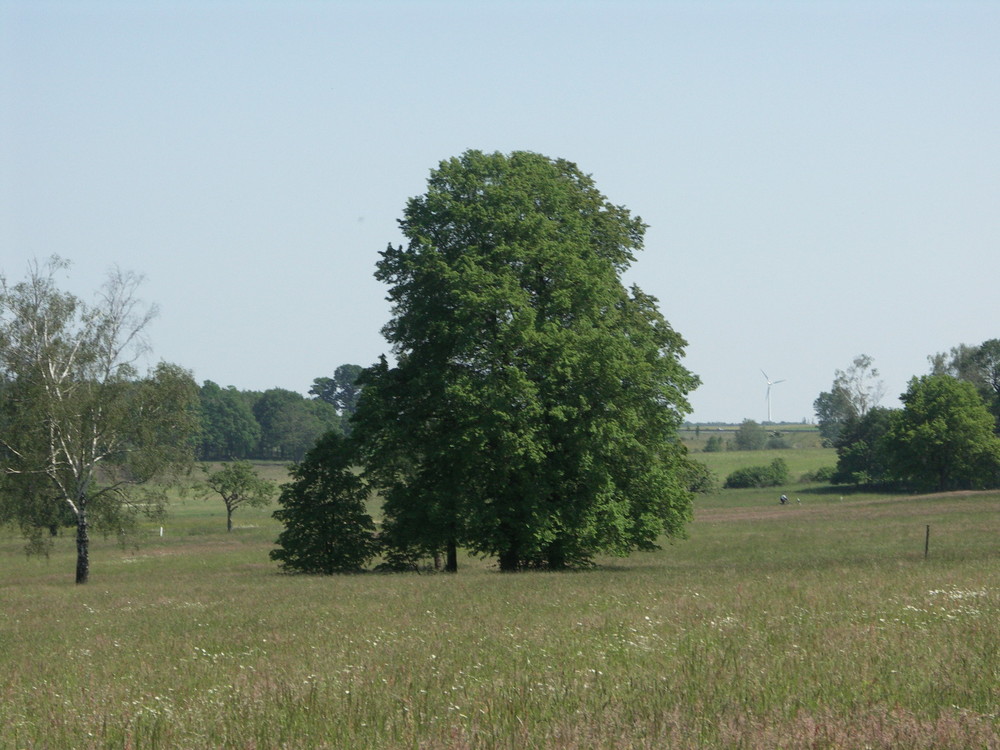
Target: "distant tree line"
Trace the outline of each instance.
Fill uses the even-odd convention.
[[[822,435],[837,450],[838,460],[832,479],[835,483],[898,488],[919,491],[994,488],[1000,484],[1000,339],[991,339],[978,346],[959,345],[949,353],[930,356],[931,373],[910,379],[906,392],[901,395],[902,409],[888,409],[877,404],[884,390],[870,356],[860,355],[846,371],[837,371],[831,391],[821,393],[814,403]]]
[[[264,391],[241,391],[232,386],[224,388],[209,380],[205,381],[199,391],[199,406],[200,430],[196,441],[198,458],[202,460],[238,460],[243,459],[300,461],[314,444],[327,432],[346,434],[349,418],[356,408],[360,387],[356,382],[362,368],[357,365],[346,364],[338,367],[333,377],[315,378],[308,398],[297,392],[281,388],[274,388]]]
[[[725,440],[719,435],[713,435],[708,438],[704,447],[704,452],[719,452],[727,450],[741,451],[756,450],[779,450],[794,447],[781,431],[770,429],[751,419],[745,419],[735,431],[731,440]]]

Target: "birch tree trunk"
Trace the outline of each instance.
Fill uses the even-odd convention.
[[[77,517],[77,531],[76,544],[77,548],[76,583],[81,584],[87,583],[89,579],[89,545],[88,522],[86,513],[86,509],[81,507]]]

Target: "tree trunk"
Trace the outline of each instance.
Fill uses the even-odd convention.
[[[85,509],[81,508],[77,516],[77,551],[76,584],[83,584],[87,583],[89,578],[89,547],[88,524]]]
[[[457,545],[455,539],[448,539],[446,547],[446,560],[445,571],[453,573],[457,572],[458,568],[457,555]]]
[[[499,554],[499,564],[501,572],[515,572],[519,570],[520,564],[519,552],[516,545],[512,543],[504,550]]]
[[[227,532],[231,532],[233,527],[233,523],[232,519],[233,511],[227,507]]]
[[[565,570],[567,566],[565,550],[562,539],[556,538],[548,547],[546,552],[548,568],[552,570]]]

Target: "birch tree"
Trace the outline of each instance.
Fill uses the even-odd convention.
[[[126,528],[141,510],[153,512],[162,507],[163,496],[150,488],[150,481],[190,464],[196,424],[197,387],[187,371],[163,362],[141,377],[136,364],[148,350],[144,332],[156,314],[155,307],[145,306],[136,294],[143,278],[131,273],[113,270],[92,305],[57,287],[56,275],[70,264],[55,255],[45,264],[31,263],[26,280],[12,285],[0,276],[0,377],[2,381],[0,449],[3,516],[18,523],[29,540],[29,547],[39,548],[44,531],[67,519],[76,527],[76,583],[87,583],[90,569],[89,548],[91,526],[116,531]]]
[[[838,442],[841,432],[848,424],[864,418],[869,411],[878,405],[885,393],[885,386],[871,356],[862,354],[854,358],[851,366],[846,370],[836,370],[833,384],[830,392],[822,392],[814,402],[814,409],[818,418],[820,432],[824,438],[834,444]]]

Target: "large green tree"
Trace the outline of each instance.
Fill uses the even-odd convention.
[[[1000,439],[993,432],[993,418],[976,389],[970,382],[958,380],[950,375],[930,375],[911,379],[907,391],[900,397],[904,407],[892,414],[886,440],[889,465],[895,477],[915,487],[942,490],[995,485],[1000,474]]]
[[[471,151],[444,162],[431,174],[426,194],[409,200],[400,225],[408,243],[383,252],[375,276],[389,285],[394,316],[382,331],[393,347],[397,364],[379,363],[361,378],[365,389],[354,424],[370,476],[384,495],[386,536],[399,544],[448,553],[448,567],[454,570],[456,546],[497,558],[503,571],[539,564],[557,568],[587,561],[598,552],[621,554],[654,547],[661,534],[680,534],[691,512],[676,429],[689,409],[686,396],[699,382],[680,362],[685,342],[660,314],[654,298],[622,285],[621,276],[642,246],[645,224],[626,209],[609,202],[574,164],[527,152],[505,154]]]
[[[947,374],[971,383],[975,386],[994,415],[996,423],[996,431],[1000,433],[1000,339],[990,339],[977,346],[959,345],[951,349],[950,355],[939,353],[928,358],[931,363],[931,374]]]
[[[976,364],[986,387],[991,391],[994,398],[1000,398],[1000,339],[991,339],[984,342],[978,347],[975,357]]]
[[[116,530],[124,529],[140,508],[156,508],[163,496],[140,492],[147,483],[172,469],[190,466],[197,423],[197,387],[188,372],[163,362],[147,375],[140,377],[135,364],[144,347],[143,335],[156,310],[142,305],[135,294],[142,279],[132,274],[113,272],[92,306],[58,288],[55,276],[69,264],[54,256],[47,265],[31,264],[27,280],[11,285],[0,278],[0,378],[4,383],[0,405],[4,430],[0,436],[0,467],[5,475],[3,515],[18,522],[29,538],[38,541],[43,530],[70,516],[77,529],[77,584],[89,579],[89,531],[92,524]]]
[[[836,472],[833,478],[836,483],[863,485],[879,485],[891,482],[894,478],[890,471],[887,455],[886,436],[891,425],[892,410],[882,407],[873,407],[862,417],[851,417],[842,425],[836,443],[838,459]]]

